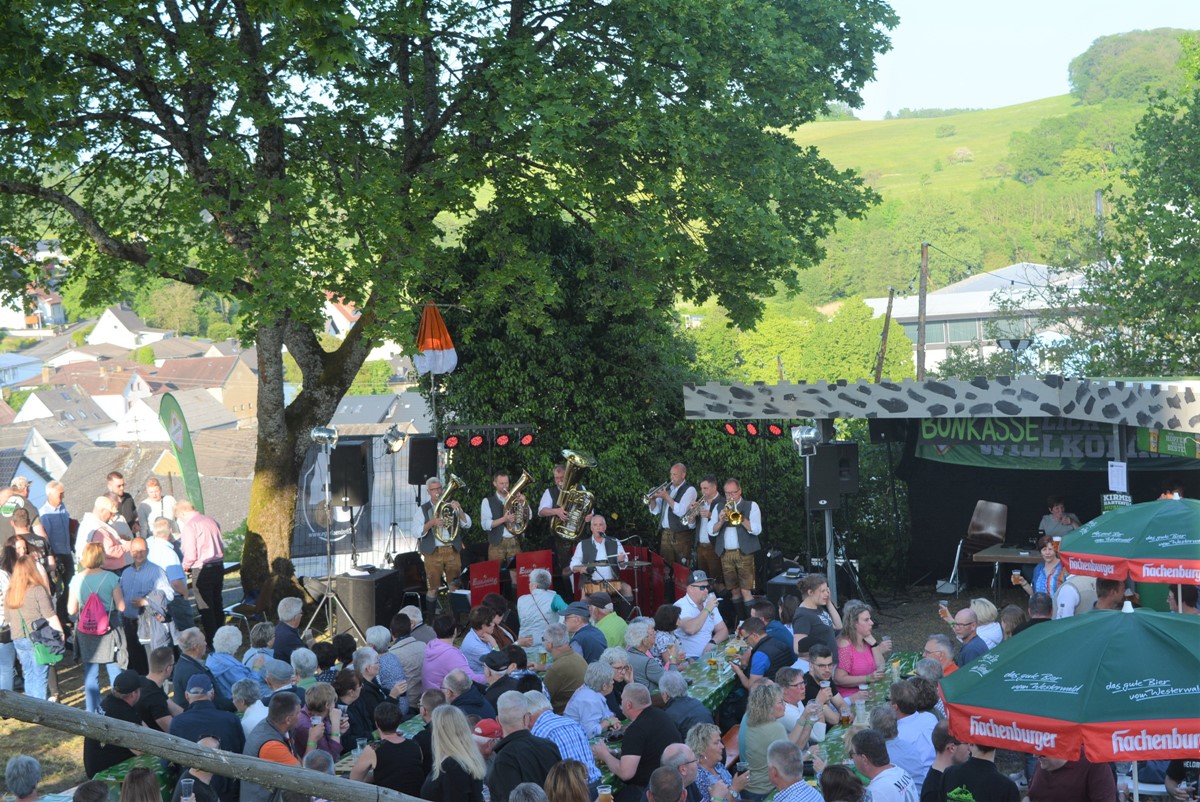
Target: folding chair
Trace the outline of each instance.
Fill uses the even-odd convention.
[[[969,564],[974,554],[991,546],[1004,543],[1006,533],[1007,505],[983,500],[978,500],[965,537],[958,543],[953,569],[949,580],[939,583],[938,591],[944,593],[953,593],[957,598],[966,583],[961,577],[962,564],[965,559]],[[995,563],[993,568],[992,585],[997,584],[999,573],[999,563]]]

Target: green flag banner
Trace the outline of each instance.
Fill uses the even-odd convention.
[[[1139,450],[1162,455],[1184,457],[1195,459],[1200,457],[1198,446],[1200,442],[1200,435],[1190,432],[1167,430],[1149,429],[1144,427],[1137,430],[1137,444]]]
[[[918,458],[970,466],[1030,470],[1073,470],[1106,471],[1108,462],[1117,458],[1114,448],[1113,428],[1111,424],[1058,418],[952,418],[926,419],[918,422],[918,440],[915,453]],[[1160,449],[1157,454],[1141,446],[1142,438],[1131,430],[1127,439],[1128,459],[1130,470],[1174,470],[1196,468],[1196,462],[1172,457],[1161,448],[1164,439],[1159,438]]]
[[[175,458],[180,467],[186,495],[197,511],[203,513],[204,509],[200,479],[193,448],[183,412],[177,400],[168,392],[162,398],[159,417],[168,434]]]

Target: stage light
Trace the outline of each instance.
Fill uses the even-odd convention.
[[[792,428],[792,438],[794,443],[798,449],[801,456],[810,456],[816,453],[816,446],[822,442],[820,430],[814,427],[808,426],[797,426]]]
[[[444,441],[445,448],[452,450],[456,448],[460,445],[460,439],[458,435],[453,435],[453,434],[446,437]]]
[[[398,453],[404,446],[408,437],[407,433],[400,431],[397,425],[393,424],[387,431],[384,437],[384,443],[387,452],[393,454]]]
[[[470,436],[468,443],[470,447],[475,448],[481,447],[484,443],[484,436],[479,434],[475,434]]]
[[[524,447],[528,447],[532,445],[535,439],[535,434],[531,433],[526,433],[520,436],[519,441],[519,445]]]
[[[509,445],[511,441],[511,436],[506,433],[500,433],[495,440],[495,445],[498,447],[505,447]]]
[[[783,436],[784,432],[784,428],[779,424],[775,423],[770,423],[766,429],[766,434],[772,438],[779,438]]]
[[[760,433],[757,424],[752,422],[748,422],[745,426],[747,437],[757,437]]]
[[[738,436],[739,432],[738,431],[737,425],[731,422],[727,422],[722,425],[722,427],[725,433],[731,436]]]
[[[328,427],[314,427],[310,432],[310,437],[313,442],[322,445],[326,445],[331,448],[336,447],[338,440],[338,433],[335,427],[330,426]]]

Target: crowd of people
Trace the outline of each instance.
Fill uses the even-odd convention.
[[[531,572],[528,591],[514,600],[491,593],[460,622],[435,605],[403,607],[388,624],[366,628],[362,647],[349,633],[318,642],[302,629],[304,600],[284,595],[248,633],[224,623],[220,596],[224,541],[217,523],[148,482],[145,502],[134,504],[117,473],[75,531],[55,517],[65,511],[63,487],[52,485],[42,509],[12,503],[0,581],[12,642],[0,647],[0,688],[13,689],[13,659],[19,660],[25,694],[53,699],[52,667],[33,649],[39,621],[64,637],[84,667],[85,710],[185,739],[201,749],[221,750],[377,785],[435,802],[642,802],[763,802],[945,800],[963,788],[977,801],[1020,799],[1017,783],[996,768],[994,749],[958,741],[949,734],[937,688],[943,677],[1042,620],[1121,604],[1124,585],[1094,582],[1094,595],[1059,601],[1071,584],[1050,542],[1030,580],[1028,607],[999,609],[983,598],[955,611],[938,609],[951,630],[930,633],[913,677],[887,679],[891,640],[875,635],[874,610],[857,599],[835,606],[825,576],[808,573],[779,604],[755,595],[751,564],[762,522],[736,481],[707,478],[695,489],[677,464],[668,483],[647,496],[648,510],[661,522],[664,548],[695,562],[681,597],[644,618],[621,615],[625,593],[601,558],[620,561],[624,553],[596,514],[565,566],[592,585],[577,601],[565,600],[546,569]],[[164,781],[174,800],[236,802],[314,799],[183,764],[154,771],[137,768],[124,772],[121,799],[155,799]],[[1029,762],[1029,802],[1110,802],[1117,793],[1111,766],[1039,756]],[[734,689],[716,710],[690,694],[687,668],[722,651],[730,662]],[[133,747],[86,738],[81,759],[88,778],[101,776],[138,754]],[[5,783],[17,799],[34,799],[40,772],[33,757],[10,758]],[[497,474],[495,499],[483,501],[482,519],[504,529],[507,475]],[[835,727],[850,764],[825,764],[825,739]],[[1172,794],[1196,766],[1177,760],[1165,772]],[[441,484],[431,479],[428,536],[447,520],[433,515]],[[864,688],[888,684],[887,702],[868,708]],[[1196,612],[1195,587],[1185,587],[1172,604]],[[440,583],[455,579],[448,560],[431,560]],[[538,513],[558,518],[557,496],[549,491]],[[75,788],[74,799],[96,799],[96,782]],[[449,508],[461,526],[471,521],[460,506]],[[22,487],[15,481],[9,498],[22,498]],[[811,764],[817,788],[805,779]]]

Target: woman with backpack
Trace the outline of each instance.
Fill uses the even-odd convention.
[[[117,627],[112,627],[110,613],[114,610],[123,612],[125,605],[116,574],[103,568],[105,553],[102,543],[92,542],[86,545],[81,563],[82,569],[72,577],[69,587],[68,612],[77,618],[75,629],[75,646],[79,661],[85,665],[85,707],[88,712],[96,712],[100,709],[101,695],[99,680],[99,668],[103,664],[108,675],[110,687],[122,669],[115,660],[118,641]]]

